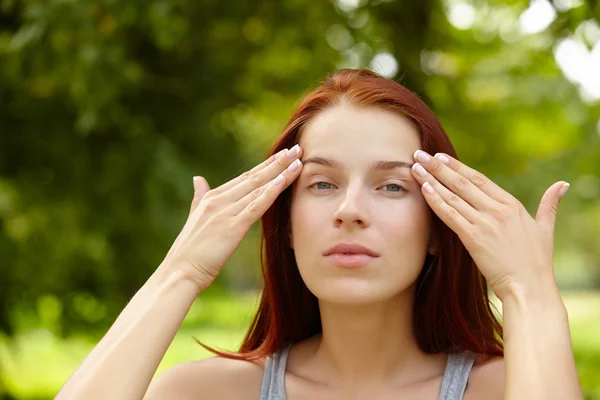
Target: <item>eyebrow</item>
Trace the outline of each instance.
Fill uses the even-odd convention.
[[[370,168],[376,170],[392,170],[398,168],[411,168],[414,163],[402,161],[377,161],[371,164]],[[337,168],[341,166],[339,162],[321,157],[311,157],[306,159],[302,160],[303,164],[306,165],[312,163],[321,165],[326,167],[333,168]]]

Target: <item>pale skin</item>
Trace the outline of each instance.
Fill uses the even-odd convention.
[[[510,194],[452,157],[446,165],[434,157],[426,162],[415,159],[415,152],[421,147],[416,129],[408,119],[386,110],[342,105],[330,108],[315,117],[304,130],[297,155],[273,158],[253,169],[253,178],[241,177],[211,191],[204,180],[198,181],[190,218],[163,263],[131,301],[110,330],[61,390],[57,398],[182,399],[258,399],[265,360],[251,363],[215,357],[181,364],[150,380],[195,297],[211,283],[247,231],[286,186],[293,183],[291,238],[299,270],[308,288],[319,298],[324,333],[292,346],[286,373],[286,395],[289,400],[309,398],[348,399],[437,399],[446,360],[446,354],[428,355],[419,350],[410,332],[414,284],[427,253],[437,251],[429,243],[429,222],[433,211],[457,233],[503,303],[505,334],[505,358],[478,358],[471,373],[464,399],[582,399],[574,362],[566,312],[552,275],[552,236],[560,182],[548,188],[534,221]],[[358,241],[382,254],[375,264],[355,271],[341,270],[324,261],[322,252],[339,241]],[[422,177],[413,166],[382,170],[370,168],[376,161],[402,161],[412,166],[417,160],[428,172]],[[283,184],[273,187],[272,180],[296,159],[306,160],[296,171],[283,173]],[[436,190],[430,195],[422,185],[428,181]],[[336,165],[323,165],[322,159],[334,161]],[[211,259],[203,257],[211,249]]]
[[[341,106],[329,109],[316,116],[305,128],[299,142],[304,151],[304,170],[293,186],[291,218],[293,246],[299,270],[305,283],[319,300],[323,330],[322,338],[310,347],[310,354],[301,355],[301,362],[296,363],[291,353],[290,371],[301,378],[317,394],[324,398],[337,394],[341,397],[394,394],[403,397],[420,390],[429,383],[429,394],[434,396],[446,362],[446,354],[428,355],[419,350],[411,331],[413,290],[427,252],[435,250],[428,246],[431,211],[421,193],[419,184],[411,174],[412,154],[421,147],[418,134],[412,123],[402,116],[379,109],[358,109],[354,107]],[[366,268],[349,270],[333,266],[321,254],[339,241],[360,243],[381,254],[376,262]],[[389,169],[374,169],[371,165],[379,161],[403,161],[407,165]]]

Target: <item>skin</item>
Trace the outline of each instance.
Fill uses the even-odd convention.
[[[301,140],[303,147],[280,157],[273,156],[250,171],[211,191],[203,179],[196,180],[191,212],[187,222],[164,261],[128,304],[110,329],[57,394],[57,399],[167,399],[256,399],[260,392],[265,360],[250,362],[214,357],[180,364],[151,379],[195,297],[207,288],[248,231],[285,187],[293,182],[291,241],[303,279],[320,300],[324,332],[292,346],[285,375],[286,396],[289,400],[322,398],[333,399],[433,399],[438,397],[446,356],[421,354],[411,336],[410,323],[415,280],[422,266],[426,251],[436,252],[429,244],[431,210],[458,235],[503,305],[505,358],[476,358],[465,392],[464,399],[583,399],[575,366],[566,310],[554,281],[552,258],[554,225],[564,182],[554,183],[543,196],[534,221],[520,202],[481,174],[452,158],[423,160],[424,175],[417,174],[417,162],[410,171],[415,182],[400,172],[375,173],[366,166],[382,157],[407,157],[419,145],[414,127],[399,115],[378,109],[350,107],[347,103],[320,115],[307,128]],[[379,258],[361,270],[340,270],[323,261],[322,252],[339,240],[361,241],[381,254]],[[310,160],[317,156],[335,158],[341,164],[337,169],[314,170]],[[297,157],[305,161],[308,168],[287,169]],[[310,174],[321,182],[330,181],[313,188]],[[398,183],[408,191],[397,195]],[[426,182],[434,189],[428,194]]]
[[[402,115],[377,108],[363,108],[343,104],[323,111],[306,126],[300,139],[302,170],[292,184],[291,239],[300,273],[307,286],[319,299],[323,332],[293,345],[286,365],[285,386],[287,400],[324,398],[329,399],[434,399],[438,397],[447,359],[447,354],[425,354],[419,350],[411,331],[412,305],[416,280],[423,266],[427,252],[437,252],[430,244],[432,211],[424,197],[420,183],[411,167],[377,172],[369,167],[375,161],[403,161],[412,166],[414,152],[421,147],[415,126]],[[181,364],[166,371],[152,382],[145,399],[161,399],[175,394],[182,399],[210,398],[255,400],[259,396],[265,361],[249,362],[212,357]],[[503,358],[477,357],[469,377],[464,399],[503,399],[505,386]],[[381,257],[365,268],[344,271],[325,260],[321,253],[340,241],[361,243],[379,253]],[[316,156],[336,160],[340,165],[332,169],[309,161]]]
[[[440,374],[440,355],[430,356],[420,353],[410,333],[410,315],[414,281],[420,268],[427,238],[426,209],[407,195],[389,201],[378,189],[391,177],[371,174],[367,166],[381,157],[401,157],[418,146],[415,130],[398,116],[384,110],[343,105],[326,111],[311,122],[301,140],[305,154],[305,169],[295,183],[292,207],[292,242],[301,275],[320,303],[323,333],[297,346],[299,354],[290,353],[288,387],[294,398],[390,398],[401,395],[405,398],[435,398],[439,392]],[[425,202],[442,221],[458,235],[493,291],[503,304],[505,361],[501,358],[476,360],[465,394],[465,399],[506,398],[582,399],[572,348],[567,313],[554,280],[552,259],[557,209],[569,185],[564,181],[554,183],[544,192],[534,219],[516,198],[483,175],[448,155],[436,154],[435,159],[421,150],[412,155],[417,161],[411,171]],[[321,246],[331,246],[330,240],[364,241],[382,256],[360,270],[340,270],[323,260]],[[338,169],[318,167],[315,172],[309,160],[315,156],[340,158]],[[312,184],[325,180],[316,189]]]
[[[299,375],[314,376],[314,381],[332,388],[344,388],[354,393],[359,389],[370,391],[388,385],[401,385],[444,373],[446,355],[428,355],[420,351],[412,334],[412,313],[415,283],[429,250],[430,226],[432,213],[411,173],[412,155],[421,145],[414,123],[401,115],[379,108],[365,108],[344,104],[327,109],[316,116],[303,130],[299,143],[304,152],[302,172],[294,183],[291,209],[292,243],[300,273],[308,288],[319,300],[323,330],[322,336],[312,347],[312,352],[296,370]],[[366,267],[348,270],[334,265],[321,254],[338,242],[361,243],[381,255]],[[408,166],[385,170],[372,169],[371,165],[378,161],[404,161]],[[309,160],[318,156],[337,162],[339,166],[325,166]]]
[[[423,266],[427,252],[435,253],[436,249],[430,244],[432,211],[425,199],[415,172],[409,167],[380,171],[369,168],[374,161],[403,161],[412,166],[414,152],[420,148],[419,135],[411,121],[399,114],[377,108],[363,108],[344,104],[324,110],[306,126],[299,141],[302,151],[303,169],[292,185],[291,240],[300,273],[307,286],[319,299],[323,332],[293,345],[286,365],[285,384],[287,399],[438,399],[447,359],[447,354],[425,354],[420,351],[412,334],[412,305],[416,280]],[[154,380],[147,395],[147,399],[158,399],[173,394],[174,387],[181,398],[197,398],[198,393],[205,393],[205,398],[240,399],[257,399],[260,391],[265,361],[247,362],[211,357],[206,359],[181,364],[169,370]],[[469,377],[464,399],[503,399],[505,386],[504,359],[477,357]],[[339,241],[361,243],[379,253],[380,257],[365,269],[344,270],[329,263],[321,254]],[[310,162],[315,156],[336,160],[340,166],[333,168]]]

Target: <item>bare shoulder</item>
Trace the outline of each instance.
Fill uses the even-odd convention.
[[[229,359],[218,356],[214,356],[205,359],[185,362],[168,369],[153,379],[143,400],[175,399],[182,400],[190,399],[197,400],[218,398],[223,399],[258,399],[264,368],[264,360],[252,362]]]
[[[505,387],[505,369],[503,357],[487,357],[478,355],[475,361],[469,377],[467,388],[464,397],[465,400],[474,400],[483,399],[490,400],[499,399],[504,399]]]

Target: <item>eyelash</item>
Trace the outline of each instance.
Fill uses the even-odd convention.
[[[383,187],[393,185],[400,187],[398,191],[389,191],[387,192],[393,193],[397,193],[406,192],[406,189],[402,186],[396,183],[391,183],[381,186]],[[334,186],[334,185],[327,182],[321,181],[315,183],[308,187],[311,188],[312,188],[316,185],[323,183]]]

